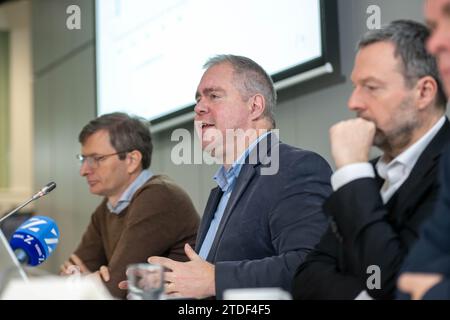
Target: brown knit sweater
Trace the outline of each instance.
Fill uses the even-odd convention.
[[[126,278],[125,272],[127,265],[140,262],[147,262],[147,258],[151,256],[164,256],[179,261],[184,261],[188,260],[184,252],[184,244],[188,243],[194,248],[197,230],[199,223],[199,217],[188,195],[166,176],[155,175],[140,188],[135,193],[128,207],[118,215],[110,212],[107,208],[107,201],[106,197],[95,211],[78,247],[75,252],[84,262],[90,271],[97,271],[103,264],[109,267],[111,279],[105,284],[113,296],[125,299],[127,292],[118,288],[118,283]]]

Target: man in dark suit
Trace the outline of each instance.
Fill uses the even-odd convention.
[[[397,273],[409,249],[418,237],[418,228],[422,222],[433,210],[439,185],[437,181],[438,162],[444,146],[450,137],[450,126],[445,116],[446,96],[441,88],[435,61],[425,50],[425,42],[429,34],[425,26],[409,21],[395,21],[380,30],[371,31],[361,39],[352,75],[354,90],[349,101],[349,109],[357,113],[357,118],[336,124],[330,131],[332,153],[337,170],[332,177],[333,195],[324,203],[324,210],[330,219],[330,227],[316,248],[299,268],[295,277],[293,294],[296,299],[388,299],[394,296]],[[372,145],[379,147],[384,153],[379,159],[369,163],[369,151]]]
[[[441,172],[440,177],[441,189],[435,211],[429,220],[424,223],[420,239],[412,249],[404,264],[403,272],[398,281],[398,287],[406,296],[400,293],[399,298],[423,299],[450,299],[450,170],[450,149],[448,146],[441,162]],[[446,93],[450,93],[450,75],[449,71],[450,61],[450,27],[448,23],[450,10],[450,0],[434,0],[425,2],[425,13],[431,33],[427,46],[428,51],[437,58],[439,68]]]
[[[197,239],[196,253],[186,244],[186,253],[191,261],[180,263],[161,257],[150,257],[149,263],[161,264],[171,270],[165,273],[166,293],[172,296],[203,298],[214,296],[221,300],[224,290],[234,288],[279,287],[290,291],[295,270],[317,243],[326,229],[327,223],[321,208],[324,200],[331,192],[329,181],[331,170],[328,164],[317,154],[281,143],[273,131],[275,124],[272,113],[276,102],[276,94],[271,79],[260,66],[248,58],[230,55],[221,55],[211,59],[205,64],[206,70],[199,84],[196,95],[196,127],[202,143],[202,148],[210,153],[222,165],[214,178],[219,186],[212,190],[202,219]]]

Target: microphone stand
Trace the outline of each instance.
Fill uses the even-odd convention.
[[[50,182],[42,189],[34,195],[27,201],[4,216],[0,218],[0,223],[2,222],[10,216],[18,211],[27,205],[31,202],[38,199],[47,194],[51,191],[57,186],[54,182]]]
[[[37,199],[33,195],[33,197],[18,207],[1,218],[0,219],[0,223],[2,222],[10,216],[18,211],[27,205],[31,202]]]

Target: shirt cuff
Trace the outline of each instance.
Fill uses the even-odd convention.
[[[331,177],[331,184],[334,192],[338,190],[338,189],[351,182],[358,179],[365,178],[375,178],[375,173],[373,167],[370,163],[365,162],[361,163],[356,163],[347,165],[337,170]]]

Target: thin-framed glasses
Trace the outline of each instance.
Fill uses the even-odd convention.
[[[85,162],[86,162],[88,166],[94,169],[99,167],[100,162],[107,158],[111,156],[118,155],[123,153],[127,153],[129,151],[121,151],[115,153],[103,155],[89,156],[85,156],[81,154],[76,155],[76,157],[79,161],[81,166]]]

